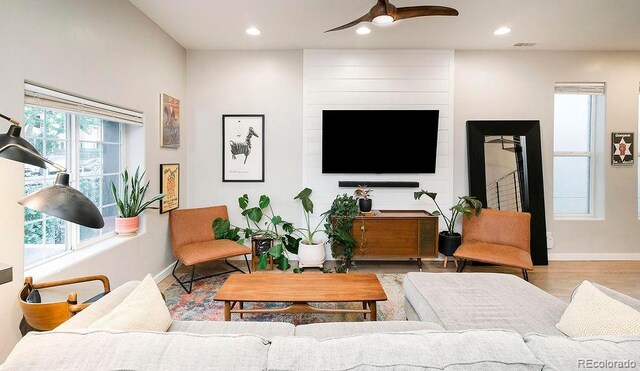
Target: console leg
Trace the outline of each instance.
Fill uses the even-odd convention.
[[[445,255],[444,259],[444,263],[443,267],[446,268],[447,268],[448,260],[448,256]]]
[[[419,271],[421,272],[423,271],[423,267],[421,258],[418,258],[417,260]]]

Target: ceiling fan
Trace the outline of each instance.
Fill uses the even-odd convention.
[[[456,16],[459,14],[457,10],[452,8],[441,6],[419,6],[403,7],[397,8],[387,0],[377,0],[377,2],[370,10],[367,14],[353,21],[338,27],[325,31],[329,32],[341,30],[354,26],[362,22],[372,22],[375,24],[390,24],[399,20],[424,16]]]

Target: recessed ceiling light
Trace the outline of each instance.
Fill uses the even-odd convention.
[[[252,36],[257,36],[261,34],[261,31],[258,29],[254,27],[251,27],[245,30],[246,33]]]
[[[369,27],[363,26],[356,30],[356,33],[360,35],[366,35],[370,33],[371,33],[371,29]]]
[[[511,32],[511,29],[508,27],[501,27],[494,31],[494,35],[503,35],[507,34]]]
[[[371,21],[375,24],[380,25],[386,25],[390,24],[394,22],[394,18],[392,16],[386,15],[381,15],[376,17]]]

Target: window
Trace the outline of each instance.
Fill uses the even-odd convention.
[[[603,130],[604,104],[604,83],[596,83],[592,84],[556,84],[556,90],[554,102],[554,137],[553,200],[554,216],[594,216],[596,200],[596,173],[600,163],[597,159],[598,146],[601,141],[599,132]]]
[[[37,211],[25,208],[24,225],[25,267],[29,268],[64,253],[81,248],[113,235],[115,218],[118,212],[111,190],[111,181],[120,189],[119,173],[124,169],[124,138],[126,118],[107,117],[106,105],[95,102],[101,106],[94,109],[86,104],[87,100],[25,83],[25,99],[23,137],[27,140],[46,158],[64,166],[71,176],[71,185],[86,195],[100,209],[105,221],[105,227],[99,230],[84,227],[49,216]],[[25,195],[52,184],[55,180],[57,170],[52,167],[44,169],[25,164]],[[140,123],[143,117],[139,114]]]

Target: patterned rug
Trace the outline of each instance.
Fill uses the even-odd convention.
[[[173,320],[185,320],[200,321],[204,320],[217,321],[224,320],[223,302],[214,301],[213,297],[230,275],[226,274],[194,282],[192,294],[187,294],[176,281],[163,292]],[[387,301],[377,303],[378,320],[405,320],[404,303],[404,295],[402,287],[403,274],[378,274],[377,276],[381,283],[388,298]],[[248,321],[279,322],[289,322],[296,325],[321,322],[364,321],[363,316],[355,313],[337,314],[316,313],[300,314],[269,314],[245,314],[243,320]],[[311,303],[315,306],[329,308],[346,308],[361,309],[361,303]],[[249,303],[245,303],[245,308],[275,308],[282,307],[291,303]],[[240,321],[239,314],[232,314],[232,321]],[[188,279],[188,274],[183,274],[179,279],[184,280]],[[273,279],[277,279],[276,274]]]

